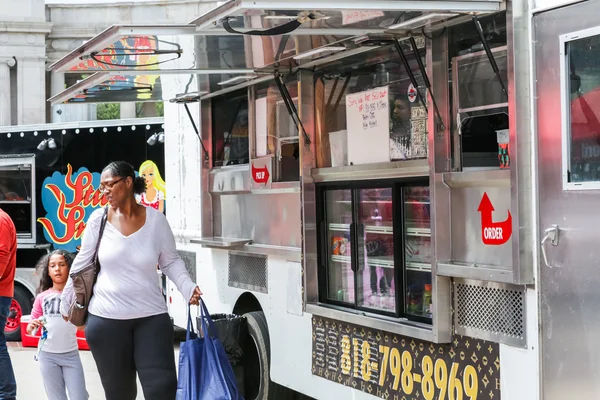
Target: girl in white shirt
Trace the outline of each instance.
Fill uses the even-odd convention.
[[[173,234],[165,216],[156,209],[138,204],[134,195],[145,192],[145,180],[141,177],[136,177],[132,166],[125,162],[113,162],[102,171],[100,189],[109,201],[107,220],[98,251],[98,259],[101,265],[88,310],[89,314],[85,329],[86,338],[98,368],[107,400],[135,400],[137,396],[136,373],[139,377],[145,400],[175,400],[177,382],[173,344],[173,328],[156,274],[156,264],[162,270],[191,304],[197,305],[201,294],[200,290],[192,280],[183,262],[177,253]],[[83,235],[81,249],[73,264],[73,273],[90,264],[93,260],[104,210],[100,209],[91,214]],[[63,293],[61,308],[63,315],[67,315],[74,298],[72,283],[70,278]]]
[[[56,250],[42,257],[37,265],[37,272],[41,277],[38,291],[31,314],[32,320],[27,327],[27,332],[30,336],[35,329],[47,328],[47,338],[39,352],[39,362],[45,390],[49,400],[67,400],[67,391],[71,400],[84,400],[88,399],[85,383],[84,372],[79,355],[76,334],[77,328],[69,322],[64,321],[60,312],[60,297],[67,281],[73,258],[69,253],[63,250]],[[45,319],[44,324],[40,319],[43,315]]]

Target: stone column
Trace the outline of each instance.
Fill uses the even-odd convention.
[[[46,80],[45,57],[17,57],[18,107],[18,125],[39,124],[46,123]]]
[[[65,90],[65,73],[59,72],[52,72],[51,77],[51,96],[52,96],[56,95]]]
[[[11,86],[10,67],[15,66],[15,60],[11,58],[0,58],[0,126],[10,126],[12,121],[11,120]]]
[[[134,102],[123,102],[125,103],[120,103],[120,118],[123,119],[131,119],[136,118],[136,103]]]
[[[145,118],[151,117],[155,117],[157,116],[156,107],[156,103],[154,102],[144,102],[142,106],[142,116]]]
[[[51,96],[55,96],[65,90],[65,73],[58,72],[54,72],[50,74]],[[67,120],[66,109],[65,105],[52,105],[51,122],[55,123],[62,122]]]

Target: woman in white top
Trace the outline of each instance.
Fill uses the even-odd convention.
[[[173,345],[173,329],[156,275],[156,264],[172,280],[185,298],[190,299],[190,304],[197,304],[202,293],[190,277],[183,262],[177,254],[172,231],[164,215],[155,209],[138,204],[134,195],[145,191],[144,178],[135,177],[133,166],[125,162],[113,162],[102,171],[100,189],[109,201],[108,219],[101,241],[98,254],[101,267],[90,303],[85,333],[99,372],[107,400],[135,400],[137,395],[136,372],[139,376],[146,400],[175,400],[177,383]],[[87,266],[93,259],[102,217],[104,211],[100,209],[93,212],[88,221],[82,240],[81,249],[74,262],[71,272],[75,272]],[[70,278],[63,292],[61,310],[65,316],[74,298],[72,283]]]

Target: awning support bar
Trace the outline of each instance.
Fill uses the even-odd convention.
[[[209,160],[209,155],[205,147],[199,131],[195,123],[191,113],[187,104],[188,103],[184,103],[184,106],[190,121],[198,137],[204,153],[205,159],[205,160]]]
[[[428,110],[425,100],[418,89],[418,84],[414,75],[411,69],[407,58],[397,38],[393,40],[396,49],[401,59],[406,70],[410,80],[417,93],[419,99],[426,111]],[[416,56],[418,57],[418,53]]]
[[[431,98],[434,109],[439,126],[441,131],[445,130],[444,124],[436,102],[426,70],[424,65],[421,59],[417,44],[412,34],[409,38],[409,41],[414,54],[415,54],[419,69],[424,80],[425,85],[428,92]]]
[[[480,39],[486,53],[487,57],[494,72],[496,77],[498,80],[504,93],[508,97],[507,90],[505,84],[500,75],[498,67],[493,54],[486,39],[481,25],[479,20],[477,16],[473,16],[472,20],[478,33]]]
[[[335,78],[334,82],[333,87],[331,90],[327,103],[327,107],[329,107],[332,101],[340,78],[339,77],[339,76]]]
[[[302,132],[305,144],[311,144],[311,141],[306,132],[303,125],[296,108],[291,97],[287,88],[283,81],[281,74],[276,74],[274,78],[278,88],[281,96],[285,104],[289,114],[292,118],[296,125],[298,130]]]
[[[342,98],[344,95],[351,78],[351,74],[349,73],[345,78],[344,84],[343,85],[339,93],[332,111],[329,115],[328,120],[327,118],[327,123],[329,123],[335,112],[337,110]],[[333,96],[335,89],[335,85],[330,95],[330,99],[327,104],[328,109],[329,107],[332,99],[331,98]],[[337,83],[337,79],[336,77],[336,81]]]

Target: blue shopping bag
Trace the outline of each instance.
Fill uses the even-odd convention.
[[[177,400],[244,400],[237,388],[236,379],[223,347],[219,340],[214,336],[213,322],[202,298],[200,302],[201,310],[201,332],[203,337],[198,337],[194,332],[189,307],[188,308],[188,321],[186,335],[186,341],[181,343],[180,348],[178,385],[177,386]]]

